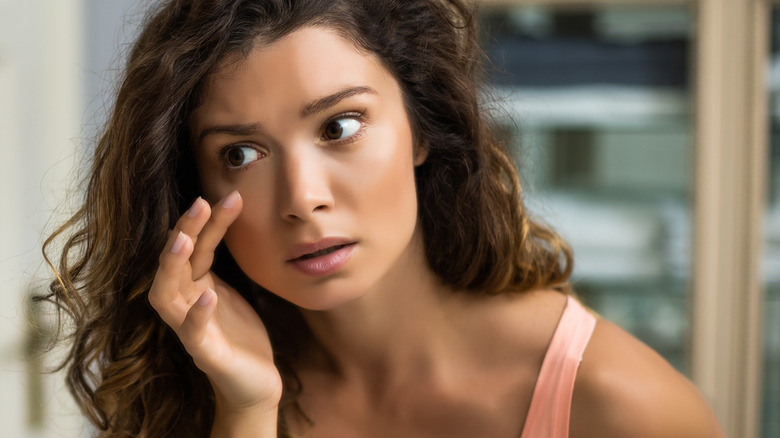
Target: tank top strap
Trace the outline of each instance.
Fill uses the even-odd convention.
[[[568,438],[571,403],[576,374],[584,352],[596,325],[596,318],[590,313],[573,297],[569,296],[565,308],[546,353],[535,387],[521,438]]]

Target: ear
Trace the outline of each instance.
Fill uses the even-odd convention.
[[[429,151],[427,142],[425,143],[420,143],[415,145],[414,152],[414,166],[416,167],[422,164],[426,161]]]

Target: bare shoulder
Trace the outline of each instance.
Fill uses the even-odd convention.
[[[572,403],[570,430],[570,438],[603,438],[631,436],[637,438],[720,438],[724,437],[710,408],[695,386],[653,350],[617,326],[605,320],[599,320],[583,358],[576,380]]]

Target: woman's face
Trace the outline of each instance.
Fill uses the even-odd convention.
[[[258,47],[243,62],[228,64],[212,76],[205,88],[203,103],[193,112],[192,129],[197,166],[206,198],[214,203],[235,189],[241,193],[245,208],[226,234],[225,242],[242,270],[258,284],[299,306],[317,311],[332,308],[368,293],[395,276],[403,276],[410,260],[419,258],[422,246],[417,224],[416,196],[413,169],[425,157],[414,154],[411,130],[398,83],[375,57],[358,51],[352,43],[329,29],[310,27],[293,32],[272,44]]]

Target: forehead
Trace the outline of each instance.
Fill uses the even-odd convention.
[[[381,94],[388,92],[397,92],[397,83],[376,56],[358,48],[354,43],[335,30],[321,27],[305,27],[289,34],[270,44],[257,44],[244,59],[228,59],[206,80],[200,105],[193,113],[193,125],[206,118],[220,118],[220,114],[227,115],[250,110],[264,104],[301,103],[318,98],[340,89],[355,86],[368,86],[377,90]]]

